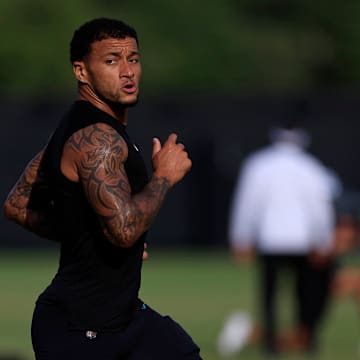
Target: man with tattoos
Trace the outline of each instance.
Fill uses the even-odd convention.
[[[132,143],[126,131],[128,107],[137,104],[141,69],[137,35],[134,29],[120,21],[101,18],[87,22],[75,31],[70,48],[70,57],[74,73],[78,82],[79,96],[59,124],[46,147],[30,163],[9,195],[4,208],[5,216],[33,232],[60,242],[61,249],[59,268],[52,282],[37,300],[32,323],[32,341],[37,360],[50,359],[161,360],[200,359],[199,349],[186,332],[168,316],[162,316],[142,302],[138,297],[146,233],[159,210],[169,189],[182,179],[192,166],[183,144],[177,143],[177,134],[171,134],[162,145],[157,137],[153,139],[152,163],[153,172],[149,179],[139,150]]]

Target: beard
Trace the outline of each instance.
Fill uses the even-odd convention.
[[[135,100],[127,102],[113,101],[104,99],[104,100],[111,108],[115,110],[119,110],[133,107],[137,105],[139,101],[139,96],[137,96]]]
[[[130,101],[123,101],[120,99],[116,99],[115,100],[116,96],[105,96],[98,93],[97,92],[97,96],[105,103],[109,105],[108,106],[117,111],[136,106],[139,100],[139,93],[134,100]]]

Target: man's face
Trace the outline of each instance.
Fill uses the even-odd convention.
[[[139,85],[141,74],[140,58],[135,38],[127,37],[122,39],[111,38],[94,42],[91,46],[91,51],[86,57],[83,62],[85,67],[86,79],[88,84],[99,97],[104,101],[129,106],[136,104],[139,93]]]

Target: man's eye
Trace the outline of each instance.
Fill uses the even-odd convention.
[[[107,62],[105,63],[112,65],[110,64],[115,64],[115,60],[111,59],[109,59],[105,61]]]
[[[139,62],[140,60],[137,58],[133,58],[129,60],[130,63],[134,63],[134,64]]]

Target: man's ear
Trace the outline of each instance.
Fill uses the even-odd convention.
[[[87,71],[85,65],[83,61],[76,61],[72,64],[73,70],[73,71],[77,80],[82,83],[87,83],[88,77]]]

